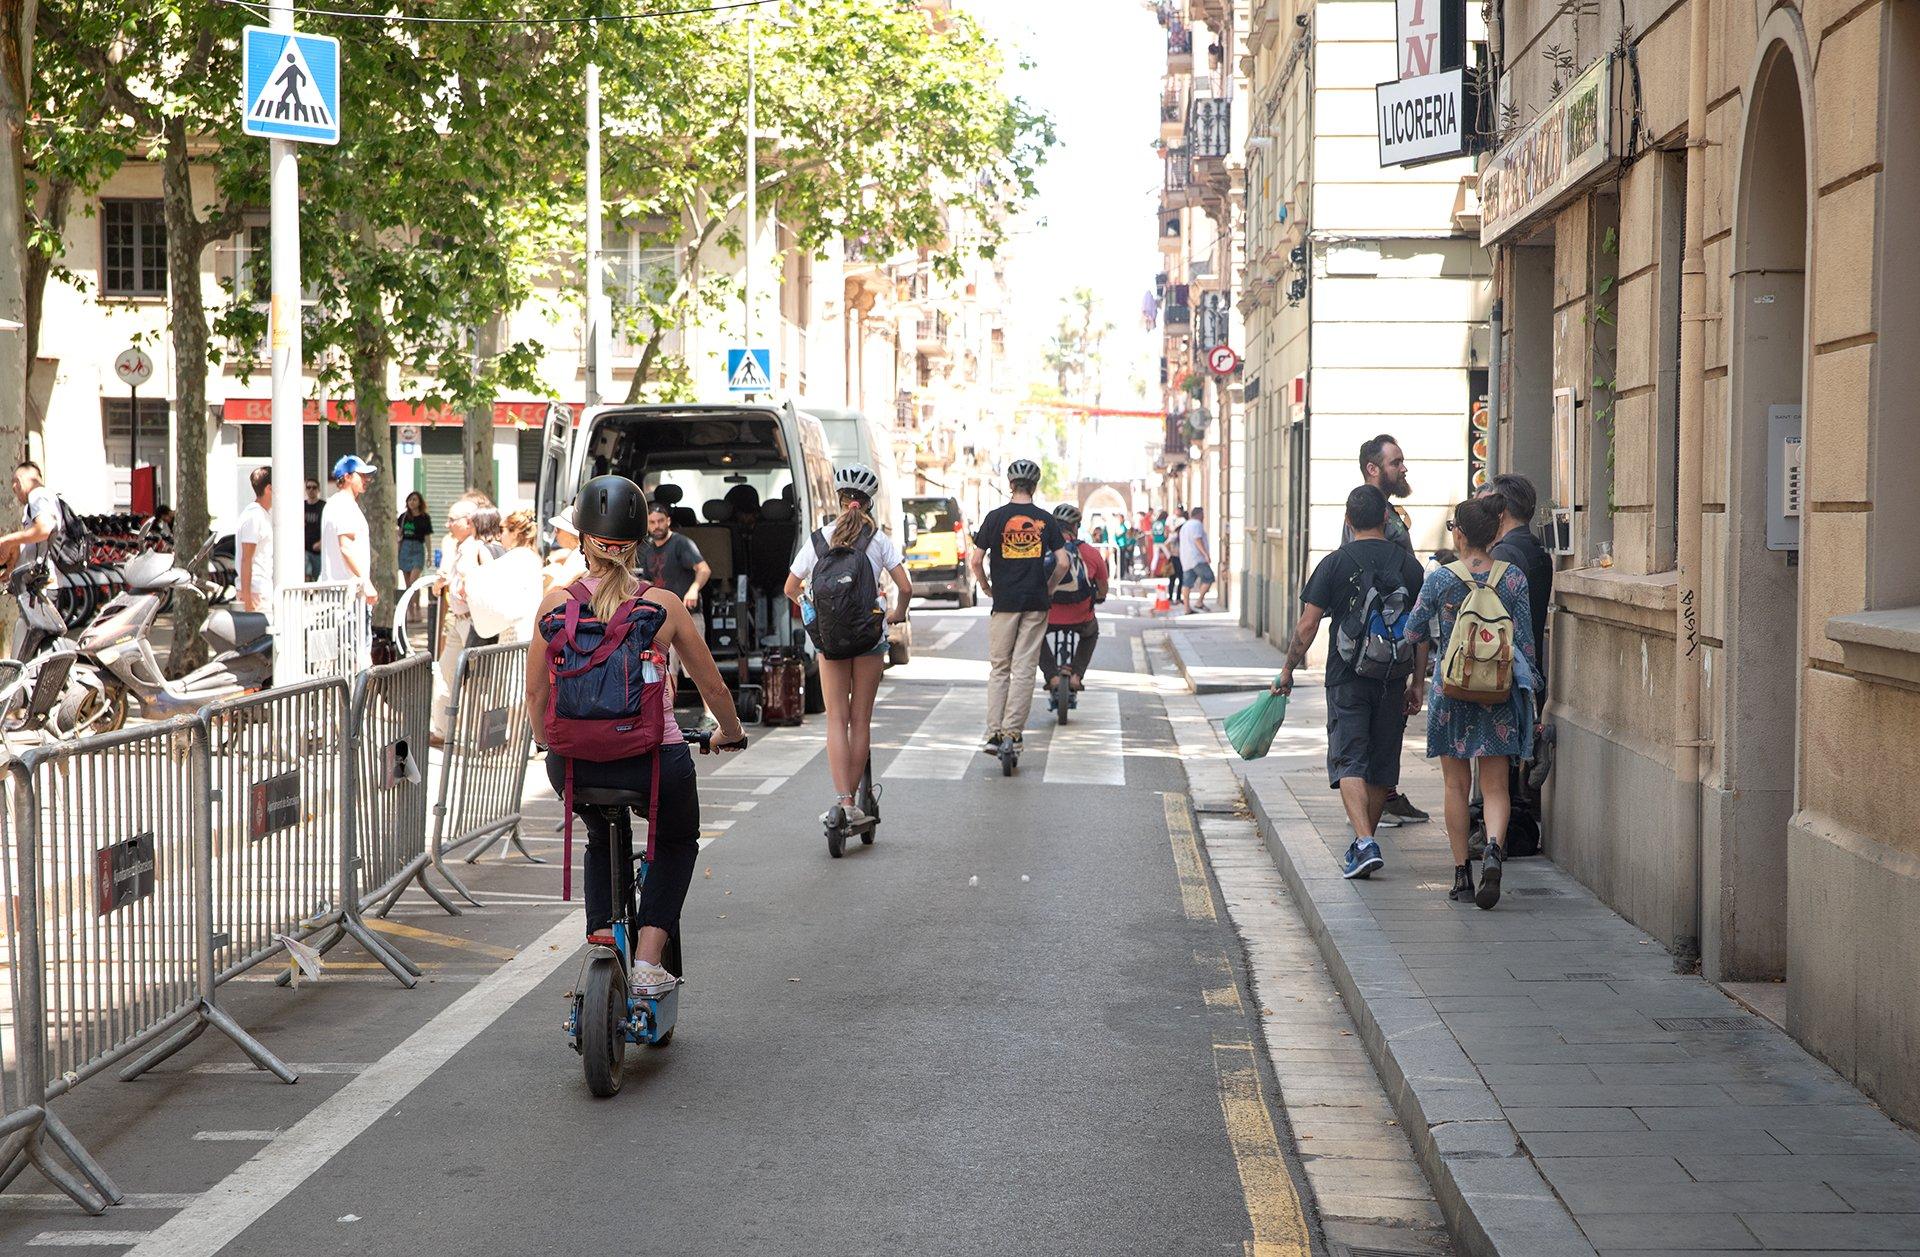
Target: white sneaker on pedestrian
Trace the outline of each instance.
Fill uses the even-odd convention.
[[[633,998],[650,998],[666,994],[679,984],[679,979],[660,965],[636,959],[633,963],[630,972],[630,993]]]

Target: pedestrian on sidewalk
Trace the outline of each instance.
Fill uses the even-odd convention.
[[[367,604],[372,605],[378,598],[371,571],[371,539],[368,524],[358,500],[366,491],[369,479],[378,469],[359,455],[349,454],[338,460],[331,471],[336,491],[323,507],[321,518],[321,580],[325,582],[348,582],[356,585]]]
[[[1458,504],[1447,526],[1460,559],[1427,575],[1406,631],[1418,640],[1424,665],[1430,631],[1436,627],[1439,641],[1450,644],[1457,617],[1469,593],[1469,582],[1492,588],[1510,621],[1514,652],[1511,691],[1505,701],[1489,704],[1447,694],[1443,687],[1444,666],[1436,668],[1430,692],[1432,706],[1427,725],[1428,757],[1440,759],[1445,785],[1445,820],[1456,868],[1450,898],[1488,909],[1498,903],[1510,812],[1509,761],[1526,758],[1533,749],[1533,697],[1538,679],[1527,579],[1520,567],[1493,558],[1489,551],[1498,537],[1500,510],[1487,500],[1475,499]],[[1487,842],[1477,891],[1469,856],[1470,794],[1476,766],[1483,791]]]
[[[325,505],[320,496],[320,487],[317,481],[309,479],[304,483],[305,497],[302,504],[303,520],[303,538],[306,579],[310,582],[319,580],[321,569],[321,549],[322,521]]]
[[[1186,508],[1182,505],[1177,505],[1173,517],[1168,521],[1166,540],[1169,568],[1169,602],[1184,605],[1184,591],[1186,583],[1186,573],[1181,538],[1188,519]]]
[[[1553,560],[1530,527],[1538,499],[1531,481],[1517,474],[1508,473],[1497,476],[1478,496],[1501,510],[1500,537],[1490,551],[1493,558],[1518,566],[1527,578],[1531,627],[1533,631],[1540,684],[1535,696],[1534,724],[1535,736],[1534,756],[1528,761],[1515,761],[1509,776],[1511,811],[1505,849],[1508,858],[1538,854],[1540,847],[1540,815],[1538,789],[1550,767],[1550,750],[1540,721],[1545,705],[1550,662],[1547,635],[1553,572]],[[1484,847],[1484,800],[1476,796],[1474,804],[1474,835]]]
[[[242,511],[236,530],[237,599],[243,611],[270,613],[272,608],[272,557],[273,535],[271,517],[272,489],[271,466],[259,466],[250,473],[249,480],[255,500]]]
[[[1054,517],[1033,503],[1042,471],[1034,461],[1022,458],[1008,466],[1010,501],[988,513],[972,537],[969,565],[974,580],[991,599],[986,727],[982,752],[996,756],[1004,740],[1023,748],[1023,732],[1032,702],[1036,664],[1044,642],[1051,590],[1068,566],[1064,535]]]
[[[1364,483],[1380,489],[1390,501],[1384,532],[1386,539],[1401,546],[1417,559],[1410,533],[1410,520],[1406,512],[1391,500],[1409,496],[1411,491],[1404,452],[1394,436],[1383,433],[1361,444],[1358,460]],[[1389,828],[1429,821],[1429,815],[1396,789],[1390,792],[1381,817],[1381,826]],[[1351,527],[1343,526],[1343,543],[1352,539]]]
[[[1138,541],[1138,532],[1133,524],[1123,520],[1116,539],[1117,562],[1120,580],[1131,579],[1135,548]]]
[[[1204,507],[1195,507],[1180,532],[1180,550],[1185,581],[1183,604],[1188,614],[1210,611],[1206,603],[1206,595],[1215,582],[1215,573],[1211,562],[1210,541],[1204,523]]]
[[[398,552],[398,565],[401,569],[403,587],[411,587],[427,566],[428,549],[433,535],[432,519],[423,495],[416,490],[407,495],[404,509],[397,519],[399,537]]]
[[[464,496],[449,507],[446,521],[447,533],[434,594],[443,599],[435,700],[432,713],[430,745],[443,747],[451,725],[458,658],[474,640],[467,585],[491,556],[476,534],[474,520],[479,508]]]
[[[1385,864],[1375,836],[1388,796],[1399,781],[1402,742],[1408,717],[1419,708],[1422,681],[1417,654],[1380,676],[1361,675],[1358,664],[1373,673],[1382,669],[1361,661],[1373,611],[1396,623],[1408,616],[1422,587],[1423,570],[1413,554],[1384,536],[1390,506],[1382,490],[1365,484],[1349,493],[1345,522],[1353,538],[1318,563],[1302,594],[1303,608],[1275,689],[1290,695],[1296,669],[1303,663],[1324,619],[1329,624],[1326,681],[1329,785],[1340,793],[1354,836],[1342,865],[1347,878],[1366,878]],[[1410,619],[1399,641],[1411,640]]]

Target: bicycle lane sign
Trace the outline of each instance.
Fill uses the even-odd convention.
[[[340,43],[332,37],[300,34],[249,26],[244,29],[242,111],[243,133],[259,137],[337,145],[340,137]]]

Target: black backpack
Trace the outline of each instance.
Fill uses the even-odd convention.
[[[886,634],[885,616],[877,609],[878,586],[866,552],[873,534],[863,530],[854,546],[830,546],[824,529],[811,535],[817,561],[810,580],[813,619],[806,625],[809,635],[822,657],[835,660],[853,659],[874,651]]]
[[[59,526],[46,540],[46,554],[56,566],[65,572],[71,573],[88,568],[97,539],[93,531],[62,496],[55,494],[59,512]]]

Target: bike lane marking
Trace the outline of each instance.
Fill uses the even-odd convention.
[[[295,1124],[185,1210],[145,1236],[129,1252],[128,1257],[209,1257],[225,1248],[420,1085],[575,954],[584,932],[583,915],[575,912],[565,918]]]
[[[1246,1010],[1229,958],[1217,943],[1195,951],[1195,959],[1214,972],[1204,996],[1213,1032],[1212,1056],[1224,1122],[1243,1191],[1253,1237],[1247,1251],[1253,1257],[1310,1257],[1311,1241],[1300,1198],[1283,1154],[1257,1065]],[[1189,797],[1176,791],[1164,794],[1164,810],[1184,914],[1196,923],[1220,926]]]
[[[1077,706],[1071,710],[1071,723],[1053,728],[1043,778],[1046,784],[1125,785],[1125,752],[1118,693],[1113,690],[1082,690]]]

